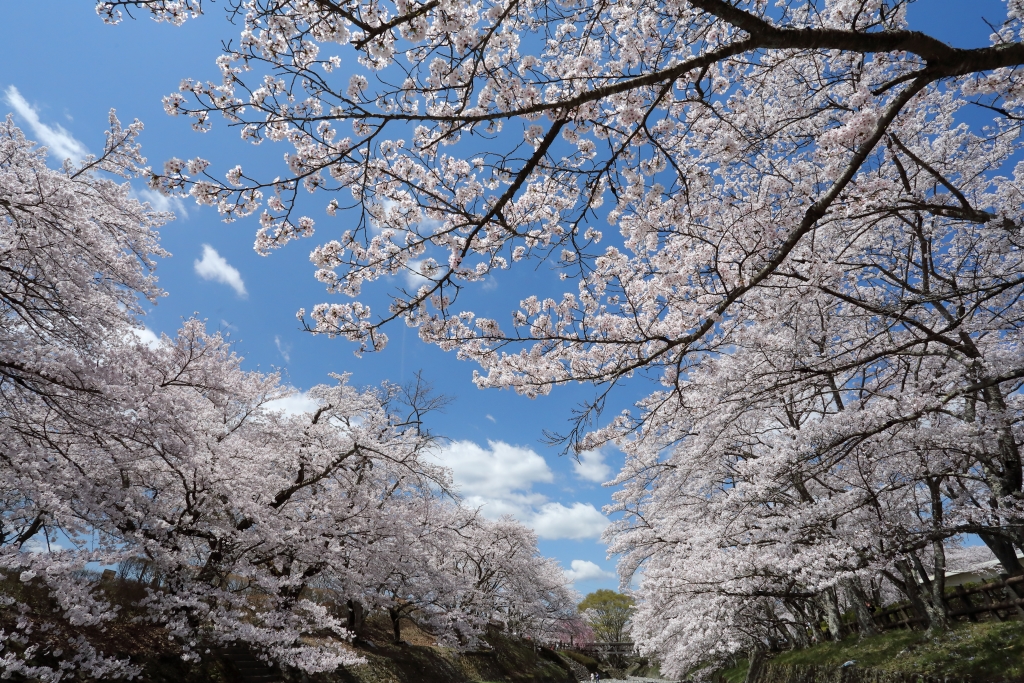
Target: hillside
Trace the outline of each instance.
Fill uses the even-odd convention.
[[[773,675],[760,676],[757,683],[775,683],[784,667],[807,672],[806,666],[835,671],[847,664],[846,669],[892,673],[892,680],[900,680],[900,675],[920,675],[974,683],[1018,683],[1024,680],[1024,622],[985,622],[981,623],[959,623],[946,633],[932,637],[921,631],[892,631],[860,640],[855,635],[839,643],[824,643],[807,649],[781,653],[770,660]],[[743,683],[747,672],[747,663],[744,659],[735,666],[716,675],[716,679],[734,683]],[[852,676],[843,680],[856,681]],[[800,678],[811,682],[815,678]]]
[[[105,594],[119,605],[119,616],[98,626],[75,625],[65,620],[58,620],[58,628],[49,628],[40,616],[52,611],[55,606],[50,597],[33,582],[27,583],[10,578],[0,580],[0,595],[11,595],[24,609],[0,605],[0,633],[24,634],[24,639],[9,638],[1,641],[0,656],[34,650],[26,659],[27,665],[57,667],[67,660],[66,640],[85,637],[98,651],[143,666],[141,677],[134,680],[144,683],[254,683],[253,679],[243,675],[227,650],[219,647],[197,648],[202,656],[201,662],[184,662],[180,648],[160,625],[148,621],[136,602],[144,595],[141,584],[118,578],[103,578]],[[383,612],[369,614],[357,639],[352,643],[334,643],[334,647],[350,650],[366,659],[366,663],[315,676],[304,675],[296,671],[265,670],[279,681],[291,683],[470,683],[477,681],[508,683],[574,683],[569,664],[552,651],[512,637],[496,629],[489,629],[476,649],[468,651],[438,646],[435,638],[409,618],[402,619],[402,643],[394,643],[391,621]],[[256,663],[248,649],[228,648],[245,653],[247,658]],[[16,672],[12,680],[35,680]]]
[[[354,648],[368,660],[366,664],[342,669],[332,674],[312,677],[318,683],[465,683],[477,681],[489,681],[507,683],[573,683],[574,679],[568,667],[547,649],[534,649],[530,643],[511,638],[499,632],[491,632],[484,637],[485,646],[479,649],[461,652],[435,645],[432,637],[411,623],[403,623],[403,644],[390,643],[390,624],[370,618],[363,638]]]
[[[485,646],[476,650],[463,652],[434,645],[431,637],[411,624],[403,624],[403,644],[388,643],[388,624],[370,618],[364,638],[351,647],[368,660],[366,664],[339,669],[333,673],[308,676],[289,671],[273,671],[286,683],[436,683],[470,683],[481,681],[508,683],[571,683],[575,681],[567,665],[548,649],[534,649],[532,644],[492,632],[484,637]],[[211,651],[199,664],[187,664],[170,650],[161,650],[154,637],[139,638],[137,632],[131,635],[122,632],[123,644],[131,643],[132,659],[146,664],[141,683],[251,683],[219,650]]]

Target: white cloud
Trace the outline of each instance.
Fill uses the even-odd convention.
[[[568,580],[575,582],[582,582],[615,578],[615,574],[604,570],[598,565],[593,562],[585,560],[572,560],[571,565],[571,569],[562,571]]]
[[[496,423],[496,419],[491,415],[490,414],[486,414],[485,417],[487,419],[493,423]]]
[[[441,451],[436,459],[452,470],[454,481],[465,495],[496,499],[513,499],[518,497],[515,491],[528,491],[534,483],[551,483],[555,478],[545,459],[531,449],[512,445],[499,441],[488,441],[488,450],[469,440],[453,442]]]
[[[21,548],[25,553],[34,554],[48,553],[58,551],[65,549],[61,544],[53,541],[49,541],[41,534],[30,539],[23,544]]]
[[[411,290],[418,290],[421,286],[430,282],[428,278],[422,275],[421,271],[423,260],[411,259],[407,261],[407,269],[404,274],[407,287]]]
[[[554,476],[544,458],[531,449],[512,445],[499,441],[488,441],[488,448],[484,448],[471,441],[458,441],[450,444],[434,456],[435,461],[451,469],[454,482],[466,506],[480,509],[487,518],[496,519],[504,515],[512,515],[527,524],[535,508],[547,502],[547,497],[531,490],[535,483],[553,483]]]
[[[289,415],[299,415],[314,412],[319,408],[319,403],[313,399],[309,397],[307,392],[297,392],[289,396],[271,401],[266,404],[267,409],[273,411],[282,411]]]
[[[291,346],[286,344],[282,343],[279,336],[275,335],[274,339],[275,345],[281,356],[282,356],[286,363],[290,363],[290,354]]]
[[[486,449],[469,440],[453,442],[434,456],[436,461],[452,470],[453,479],[467,506],[481,509],[484,515],[490,518],[512,515],[535,530],[542,539],[576,539],[597,538],[609,523],[608,519],[590,503],[575,502],[569,507],[557,502],[550,502],[547,497],[531,490],[535,483],[554,483],[554,474],[543,457],[529,448],[511,445],[501,441],[489,441]]]
[[[43,123],[39,117],[37,110],[26,101],[15,86],[11,85],[5,91],[5,101],[23,121],[27,123],[37,141],[48,148],[51,155],[60,161],[69,158],[74,162],[80,162],[88,153],[87,148],[68,131],[58,124],[50,125]]]
[[[545,503],[527,522],[537,533],[540,537],[553,540],[560,539],[580,540],[590,538],[598,538],[610,522],[605,516],[590,503],[574,502],[570,508],[558,503]]]
[[[604,454],[597,450],[580,452],[577,459],[573,464],[574,471],[577,477],[584,480],[596,483],[602,483],[610,479],[611,469],[604,461]]]
[[[228,263],[213,247],[207,244],[203,244],[203,255],[202,260],[196,259],[194,263],[195,272],[205,280],[214,280],[228,285],[233,288],[240,297],[247,298],[247,292],[239,271]]]
[[[161,345],[161,337],[147,327],[144,327],[140,329],[135,328],[131,329],[131,333],[140,341],[153,350]]]

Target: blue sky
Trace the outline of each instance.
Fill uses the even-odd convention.
[[[212,209],[176,203],[177,220],[162,230],[162,242],[173,255],[159,263],[158,275],[168,295],[149,311],[145,323],[152,331],[172,334],[182,319],[194,313],[231,336],[249,369],[282,369],[288,383],[302,390],[327,379],[328,372],[350,372],[355,385],[408,381],[417,370],[456,401],[434,420],[433,429],[454,441],[444,454],[468,503],[482,506],[486,514],[512,513],[539,532],[542,552],[558,559],[575,578],[580,592],[618,585],[598,535],[606,522],[598,510],[610,502],[610,489],[600,486],[621,466],[621,454],[609,449],[578,462],[541,443],[543,429],[564,430],[575,406],[593,395],[593,387],[566,386],[533,401],[506,391],[478,391],[471,382],[474,366],[419,341],[414,331],[397,324],[388,331],[392,342],[384,352],[356,358],[349,342],[312,336],[300,330],[294,312],[328,300],[307,258],[310,248],[341,233],[353,219],[340,212],[335,220],[320,214],[315,237],[262,257],[253,252],[254,218],[224,225]],[[141,140],[151,164],[158,167],[169,157],[210,159],[219,173],[239,162],[255,176],[275,176],[286,148],[268,144],[254,149],[216,120],[213,133],[192,133],[188,121],[164,114],[160,98],[176,90],[181,78],[217,79],[214,63],[222,39],[236,38],[237,29],[224,22],[223,3],[210,5],[207,16],[178,28],[140,18],[117,27],[103,25],[88,0],[34,0],[6,4],[0,35],[0,110],[15,112],[17,121],[29,137],[71,156],[101,148],[108,110],[115,107],[123,123],[139,117],[147,126]],[[921,0],[910,8],[913,25],[961,48],[986,44],[989,31],[981,16],[997,24],[1006,14],[1001,0]],[[543,267],[498,275],[466,295],[465,308],[505,320],[523,296],[557,285],[556,275]],[[607,414],[613,415],[645,392],[639,380],[614,396]]]

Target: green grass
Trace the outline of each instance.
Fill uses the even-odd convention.
[[[956,625],[948,632],[933,636],[917,631],[891,631],[862,640],[852,637],[838,643],[830,642],[806,649],[779,654],[772,661],[781,664],[837,666],[854,659],[858,667],[875,668],[894,672],[945,675],[955,678],[970,677],[973,683],[998,683],[1024,680],[1024,622],[989,622],[977,624],[965,623]],[[743,681],[741,677],[728,679],[732,683]]]
[[[728,669],[721,671],[719,671],[717,675],[722,677],[729,683],[743,683],[748,669],[748,660],[742,659],[734,666]],[[717,678],[713,679],[717,681]]]

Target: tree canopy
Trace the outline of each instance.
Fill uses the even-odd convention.
[[[632,598],[608,589],[601,589],[587,594],[577,607],[583,617],[593,630],[595,639],[604,642],[624,642],[628,633],[627,625],[633,613],[634,602]]]

